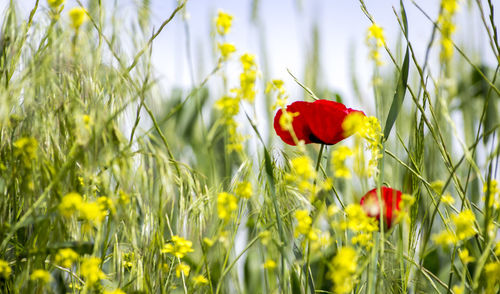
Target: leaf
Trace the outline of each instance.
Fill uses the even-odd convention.
[[[389,134],[399,114],[401,107],[403,103],[407,85],[408,74],[409,70],[409,49],[407,45],[405,56],[403,63],[397,85],[395,94],[386,121],[384,131],[384,140],[387,140]],[[402,2],[401,3],[402,16],[404,28],[404,34],[408,41],[408,27],[406,15]]]

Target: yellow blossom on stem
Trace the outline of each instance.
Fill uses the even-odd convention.
[[[182,262],[180,262],[176,267],[175,272],[176,270],[176,276],[180,278],[182,273],[185,277],[189,276],[190,270],[191,269],[190,266]]]
[[[21,159],[26,167],[31,167],[31,162],[37,158],[38,143],[36,139],[31,137],[22,137],[13,143],[14,149],[14,156],[21,158]]]
[[[469,251],[466,249],[462,249],[464,250],[459,250],[459,257],[463,263],[465,265],[471,262],[475,261],[475,258],[469,255]]]
[[[7,261],[0,259],[0,277],[2,277],[5,279],[7,279],[10,275],[12,272],[12,270]]]
[[[81,195],[75,192],[71,192],[71,193],[66,194],[62,199],[58,207],[60,214],[64,216],[65,217],[70,217],[80,210],[83,204],[84,203],[82,198]]]
[[[252,194],[253,194],[252,187],[251,183],[246,181],[242,182],[237,183],[235,190],[236,195],[242,198],[248,199],[251,198]]]
[[[341,146],[336,149],[337,150],[332,151],[332,155],[331,160],[332,168],[334,172],[334,176],[338,178],[342,178],[349,179],[351,178],[351,174],[350,171],[345,163],[345,160],[349,157],[353,156],[353,152],[349,147],[345,146]]]
[[[194,276],[192,279],[195,285],[204,285],[209,284],[209,282],[207,278],[202,275],[196,275],[198,276]]]
[[[37,281],[43,284],[46,284],[50,282],[52,278],[49,272],[45,270],[41,269],[34,270],[30,277],[30,280],[35,281]]]
[[[192,248],[192,242],[176,235],[174,235],[173,237],[172,235],[171,243],[165,244],[162,250],[161,249],[161,253],[170,253],[179,258],[183,258],[187,253],[195,251]]]
[[[86,11],[84,8],[80,7],[74,7],[76,8],[72,8],[69,12],[69,16],[71,21],[71,25],[75,30],[79,30],[79,29],[86,19]]]
[[[232,194],[226,192],[222,192],[218,194],[217,201],[217,207],[218,217],[223,220],[225,221],[229,221],[230,219],[234,217],[234,213],[238,208],[238,199]]]
[[[58,251],[55,257],[55,263],[61,266],[66,268],[70,268],[73,264],[74,262],[78,260],[79,256],[78,253],[77,253],[70,248],[63,248]]]
[[[300,234],[304,235],[308,235],[311,229],[312,219],[309,215],[309,211],[307,210],[297,210],[295,213],[295,217],[297,221],[297,225],[295,231],[295,236],[297,236]]]
[[[65,1],[66,0],[47,0],[47,2],[52,9],[53,7],[53,9],[57,8],[62,5]]]
[[[349,247],[342,247],[333,259],[331,263],[330,271],[327,277],[333,282],[334,286],[334,293],[348,293],[352,291],[357,280],[357,264],[358,256],[356,252],[353,248]]]
[[[272,269],[276,268],[277,265],[276,262],[270,259],[268,259],[268,261],[267,259],[263,265],[262,265],[264,269]]]
[[[229,43],[225,42],[227,43],[218,44],[218,48],[221,54],[221,56],[223,60],[227,60],[231,55],[233,53],[236,51],[236,47],[233,44]]]
[[[225,35],[225,34],[229,33],[232,23],[233,16],[220,10],[219,9],[218,14],[218,15],[215,21],[216,25],[217,33],[221,35]]]
[[[313,190],[313,185],[312,181],[315,179],[317,174],[313,166],[312,160],[307,156],[300,156],[291,160],[291,172],[285,175],[286,180],[293,183],[297,185],[298,189],[303,192],[309,192]]]
[[[465,240],[475,235],[476,232],[474,227],[475,217],[474,213],[470,210],[469,209],[461,212],[456,216],[452,216],[453,223],[455,224],[456,229],[455,231],[457,236],[459,240]]]
[[[441,201],[445,204],[450,205],[450,206],[454,204],[455,201],[451,194],[447,193],[449,194],[446,194],[442,196]]]
[[[114,290],[106,290],[102,293],[107,294],[125,294],[125,292],[120,289],[116,289]]]
[[[80,273],[84,279],[89,285],[93,285],[100,281],[101,279],[105,279],[107,277],[104,273],[100,268],[101,263],[101,259],[97,257],[87,257],[83,259],[80,269]]]

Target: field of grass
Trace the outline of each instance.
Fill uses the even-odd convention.
[[[180,0],[159,26],[150,26],[151,4],[149,0],[136,1],[137,14],[125,24],[116,21],[110,1],[92,0],[73,6],[62,0],[37,0],[26,17],[19,12],[15,1],[10,1],[1,21],[0,46],[0,293],[455,293],[500,293],[500,219],[499,152],[500,49],[495,18],[500,3],[492,0],[435,0],[439,15],[427,15],[432,26],[423,59],[417,53],[409,29],[420,24],[407,21],[406,9],[419,9],[418,1],[406,0],[393,10],[400,34],[392,42],[362,0],[358,6],[372,25],[366,28],[367,68],[373,69],[371,88],[362,90],[354,73],[352,79],[353,97],[345,98],[318,85],[321,61],[316,43],[312,44],[303,73],[289,73],[297,85],[303,88],[303,97],[291,97],[287,89],[293,86],[271,76],[265,58],[259,59],[254,52],[242,52],[232,40],[235,19],[229,11],[213,11],[211,45],[213,59],[196,86],[166,90],[159,82],[152,59],[152,46],[173,21],[188,15],[186,0]],[[456,16],[459,10],[475,13],[487,40],[481,55],[456,42]],[[367,109],[344,110],[341,102],[356,101],[357,105],[376,105],[372,114]],[[249,13],[255,14],[262,2],[253,0]],[[361,92],[373,92],[374,101],[366,101]],[[497,62],[493,65],[484,61],[485,54]],[[266,112],[257,107],[257,102],[265,104]]]

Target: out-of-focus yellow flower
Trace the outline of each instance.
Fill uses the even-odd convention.
[[[307,210],[297,210],[295,213],[295,217],[297,221],[297,225],[295,231],[295,235],[297,236],[300,234],[307,235],[309,232],[311,228],[312,220],[310,216],[309,215],[309,211]]]
[[[436,194],[441,195],[443,191],[444,185],[445,185],[444,181],[440,180],[437,180],[430,183],[430,187]]]
[[[368,29],[367,35],[367,39],[369,40],[372,39],[375,41],[375,45],[378,47],[382,47],[385,43],[385,38],[383,28],[379,26],[375,23],[373,23]]]
[[[265,230],[261,232],[260,231],[259,235],[261,242],[264,246],[267,246],[271,240],[271,232],[269,230]]]
[[[55,257],[55,263],[61,266],[66,268],[70,268],[73,264],[74,262],[78,260],[79,256],[78,253],[77,253],[70,248],[63,248],[58,251]]]
[[[181,272],[185,277],[189,276],[190,270],[190,266],[182,262],[177,265],[175,271],[176,269],[176,275],[177,277],[181,277]]]
[[[127,253],[123,253],[122,258],[122,266],[127,269],[131,269],[132,268],[134,264],[135,256],[134,252],[125,252]]]
[[[218,194],[217,201],[217,207],[218,217],[223,220],[225,221],[229,221],[230,219],[234,217],[234,213],[238,208],[238,199],[232,194],[226,192],[222,192]]]
[[[100,267],[101,263],[101,259],[97,257],[85,257],[82,262],[80,269],[80,273],[84,279],[89,285],[93,285],[95,284],[102,279],[106,279],[106,276]]]
[[[0,277],[2,277],[5,279],[7,279],[10,275],[12,271],[11,267],[10,267],[8,262],[0,259]]]
[[[452,216],[453,223],[454,223],[456,228],[455,232],[459,240],[465,240],[475,235],[476,232],[474,227],[475,217],[474,213],[470,210],[469,209],[461,212],[456,216]]]
[[[357,273],[356,275],[357,267],[358,255],[354,249],[350,247],[342,247],[333,259],[331,263],[331,270],[329,273],[328,277],[334,284],[334,293],[348,293],[352,291],[356,282],[357,278]]]
[[[101,206],[96,202],[84,202],[81,206],[79,210],[80,212],[80,216],[85,220],[95,225],[99,226],[106,216],[107,212],[101,210]]]
[[[270,109],[274,110],[279,107],[280,108],[284,109],[287,103],[288,95],[286,94],[286,90],[284,86],[284,82],[283,81],[278,79],[275,79],[270,82],[268,82],[266,88],[265,93],[269,93],[273,91],[277,92],[276,103]]]
[[[242,198],[249,199],[250,199],[253,193],[252,186],[250,182],[246,181],[242,182],[237,183],[235,190],[236,195]]]
[[[378,231],[378,222],[376,218],[369,217],[365,212],[362,207],[358,204],[349,204],[345,209],[346,217],[346,221],[340,223],[342,229],[348,229],[352,231],[356,235],[350,240],[354,244],[359,244],[367,248],[371,248],[373,245],[372,239],[373,237],[373,232]]]
[[[267,260],[266,260],[264,264],[261,266],[265,269],[272,269],[276,268],[277,264],[273,260],[269,259]]]
[[[58,207],[60,214],[64,216],[69,218],[80,210],[83,204],[84,203],[82,198],[81,195],[75,192],[71,192],[71,193],[66,194],[62,199]]]
[[[213,240],[209,238],[205,237],[204,236],[203,241],[208,247],[212,247],[215,244],[216,240]]]
[[[27,168],[31,167],[31,162],[37,158],[38,143],[36,139],[31,137],[22,137],[13,143],[14,149],[14,156],[18,157],[22,159],[23,163]]]
[[[219,9],[218,14],[218,15],[215,21],[216,25],[217,33],[221,35],[225,35],[229,32],[232,25],[232,22],[233,16],[220,10]]]
[[[452,195],[448,193],[444,195],[443,195],[441,199],[441,201],[445,204],[450,205],[450,206],[454,204],[455,201]]]
[[[233,119],[231,118],[239,113],[239,100],[236,98],[229,96],[223,96],[223,97],[216,101],[215,105],[217,109],[221,110],[223,115],[223,118],[228,119]]]
[[[289,112],[284,109],[283,108],[281,117],[279,119],[279,123],[282,129],[290,132],[294,135],[293,125],[292,125],[294,117],[296,117],[300,114],[298,112],[292,113],[294,112]]]
[[[349,147],[345,146],[341,146],[336,149],[337,150],[332,151],[331,162],[335,177],[340,178],[350,179],[351,178],[351,174],[345,162],[348,157],[352,157],[354,154],[352,150]]]
[[[448,62],[453,56],[453,50],[454,48],[452,39],[452,35],[455,30],[455,26],[453,22],[454,15],[458,9],[458,5],[457,0],[442,0],[441,3],[443,9],[438,18],[437,22],[440,26],[441,30],[441,38],[440,42],[441,46],[440,59],[444,62]]]
[[[313,181],[316,177],[317,174],[313,166],[312,160],[307,156],[300,156],[291,160],[291,172],[285,175],[286,180],[297,185],[298,189],[302,192],[311,192],[313,189]]]
[[[463,294],[464,290],[464,287],[462,286],[454,285],[452,288],[454,294]]]
[[[225,42],[227,43],[218,44],[218,48],[221,54],[222,59],[224,60],[228,59],[231,55],[233,53],[236,51],[236,47],[233,44],[229,43]]]
[[[448,230],[443,230],[442,232],[433,235],[432,238],[436,244],[445,247],[453,244],[457,244],[458,242],[456,235]]]
[[[487,204],[490,207],[495,207],[496,209],[500,208],[500,199],[498,199],[500,196],[500,190],[498,186],[498,182],[496,180],[492,180],[488,183],[490,184],[485,184],[483,188],[484,195],[483,197],[483,201],[486,201],[486,195],[489,189],[489,200]]]
[[[209,282],[207,278],[202,275],[197,275],[192,278],[195,285],[207,285]]]
[[[465,265],[471,262],[475,261],[475,258],[469,255],[469,251],[466,249],[462,249],[464,250],[459,250],[459,257],[463,263]]]
[[[486,293],[489,294],[493,294],[498,292],[498,285],[500,284],[500,280],[497,278],[500,277],[500,262],[496,261],[498,262],[491,262],[485,265],[484,269],[484,273],[486,282]]]
[[[62,5],[65,1],[66,0],[47,0],[48,3],[50,7],[54,9],[57,8]]]
[[[126,294],[125,292],[118,288],[114,290],[104,290],[103,294],[104,293],[105,294]]]
[[[30,280],[35,281],[37,281],[43,284],[46,284],[50,282],[52,278],[49,272],[45,270],[41,269],[34,270],[30,277]]]
[[[108,215],[108,211],[111,214],[115,214],[116,212],[116,210],[113,202],[109,197],[105,196],[100,196],[97,200],[97,202],[101,211],[102,214],[107,215]]]
[[[195,251],[192,248],[192,242],[176,235],[175,234],[172,238],[171,243],[165,244],[162,250],[161,249],[161,253],[170,253],[179,258],[183,258],[187,253]]]
[[[71,23],[71,26],[76,30],[78,30],[85,21],[86,19],[86,11],[84,8],[80,7],[74,7],[76,8],[72,8],[69,12],[69,15]]]

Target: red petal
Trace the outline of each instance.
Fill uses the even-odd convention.
[[[395,212],[400,210],[400,204],[402,192],[391,188],[385,187],[381,187],[381,197],[384,203],[385,210],[384,221],[389,229],[392,225],[393,219],[396,213]],[[376,217],[379,221],[380,215],[379,211],[377,214],[373,215],[370,213],[371,209],[368,205],[378,205],[377,189],[373,189],[368,192],[361,199],[360,204],[366,212],[369,217]],[[368,203],[374,203],[372,204],[366,204]]]
[[[310,128],[314,136],[321,142],[325,144],[335,144],[344,139],[342,125],[345,118],[352,110],[347,108],[341,103],[328,100],[318,100],[314,102],[313,101],[310,112],[309,123]]]
[[[297,101],[287,106],[286,111],[299,114],[293,118],[292,125],[295,134],[298,140],[303,140],[306,144],[313,143],[310,138],[311,138],[311,129],[310,131],[308,120],[311,102]],[[274,128],[278,136],[286,143],[290,145],[295,146],[296,145],[291,134],[286,130],[282,129],[280,123],[279,125],[279,120],[282,114],[281,108],[276,114],[274,120]]]

